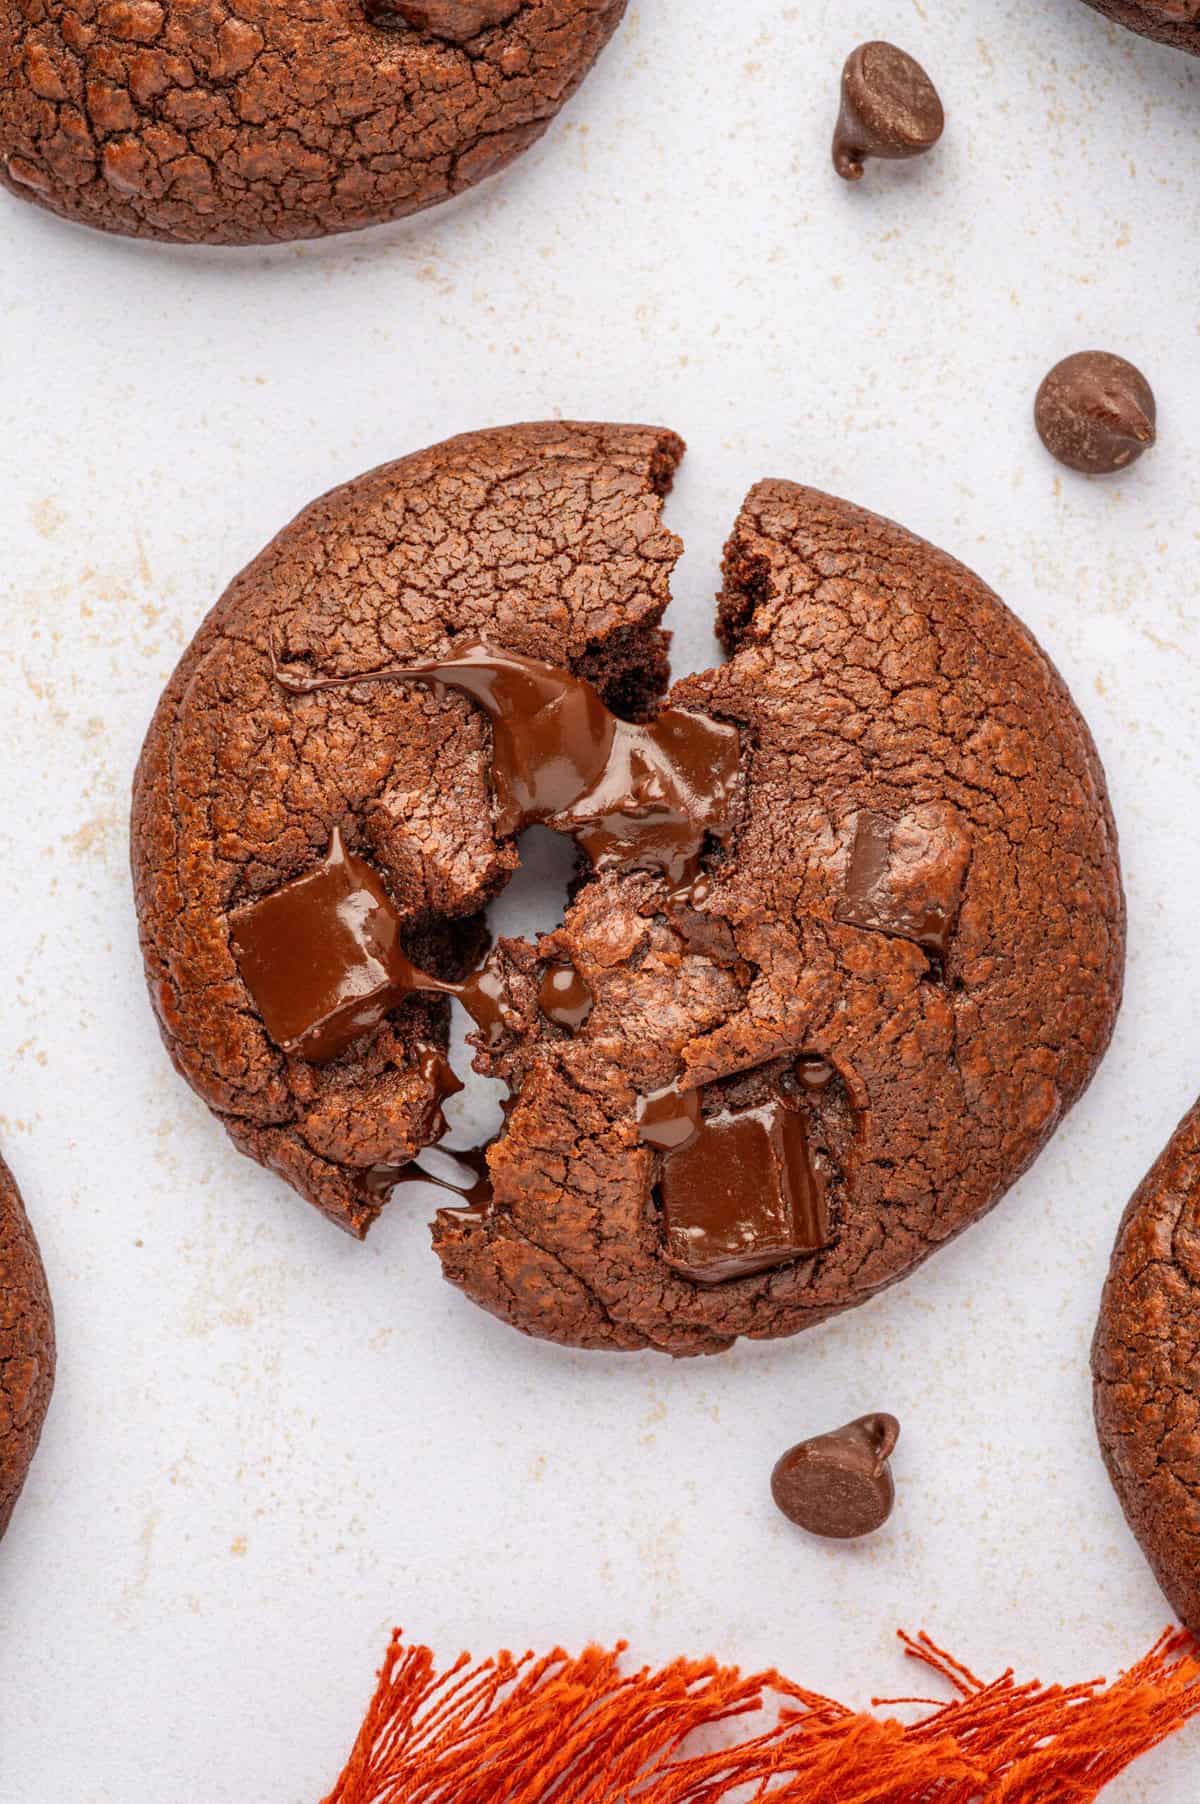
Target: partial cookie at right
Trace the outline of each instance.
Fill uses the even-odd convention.
[[[55,1337],[51,1302],[39,1251],[15,1183],[6,1165],[0,1159],[0,1537],[5,1533],[37,1447],[52,1390],[55,1366]]]
[[[1194,54],[1200,54],[1200,0],[1085,0],[1088,4],[1114,22],[1142,35]]]
[[[1194,1106],[1128,1205],[1117,1237],[1094,1342],[1092,1359],[1096,1423],[1105,1463],[1130,1526],[1173,1608],[1188,1628],[1200,1633],[1200,1106]]]

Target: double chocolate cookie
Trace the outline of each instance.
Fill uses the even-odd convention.
[[[231,585],[184,656],[151,725],[136,781],[132,838],[136,891],[149,983],[171,1057],[244,1147],[355,1235],[364,1235],[411,1161],[443,1131],[449,991],[475,1013],[478,1069],[504,1080],[511,1094],[503,1132],[460,1180],[465,1207],[440,1211],[433,1238],[447,1276],[475,1300],[528,1332],[575,1345],[697,1353],[804,1328],[894,1282],[995,1202],[1047,1139],[1103,1055],[1121,993],[1124,915],[1113,824],[1094,747],[1057,674],[1028,633],[974,575],[894,524],[790,482],[760,483],[746,502],[727,547],[717,626],[729,661],[667,689],[665,610],[678,544],[660,517],[683,446],[669,431],[547,423],[467,436],[368,474],[311,506]],[[574,837],[579,871],[562,927],[537,941],[503,940],[488,955],[484,909],[518,864],[517,835],[533,819]]]
[[[0,1159],[0,1537],[6,1529],[38,1444],[51,1393],[55,1367],[55,1342],[52,1309],[39,1251],[14,1180],[6,1165]]]
[[[1115,22],[1141,34],[1195,54],[1200,53],[1200,0],[1086,0],[1089,4]]]
[[[538,138],[586,74],[619,22],[627,0],[305,0],[242,0],[236,9],[220,0],[0,0],[0,178],[13,192],[78,221],[120,233],[188,242],[239,244],[306,238],[357,228],[433,206],[499,170]]]
[[[1194,1107],[1129,1203],[1118,1234],[1093,1347],[1094,1401],[1101,1448],[1111,1478],[1130,1525],[1171,1604],[1188,1627],[1200,1634],[1200,1566],[1196,1544],[1200,1531],[1200,1107]]]

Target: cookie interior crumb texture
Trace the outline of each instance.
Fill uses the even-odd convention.
[[[300,7],[273,0],[242,0],[235,13],[174,0],[0,2],[0,179],[13,193],[80,222],[119,233],[186,242],[241,244],[310,238],[407,215],[445,200],[501,169],[538,138],[587,73],[621,20],[627,0],[421,0],[312,0]]]
[[[12,1174],[0,1159],[0,1537],[7,1528],[38,1445],[53,1386],[55,1363],[55,1333],[49,1293],[39,1251]]]
[[[1054,669],[1027,632],[974,575],[898,526],[785,480],[757,484],[729,537],[717,627],[729,661],[669,689],[663,616],[679,546],[661,512],[684,446],[669,430],[543,423],[468,435],[368,474],[307,508],[228,589],[185,654],[151,725],[136,780],[132,858],[150,992],[173,1060],[243,1147],[355,1235],[365,1235],[385,1199],[371,1173],[405,1165],[433,1135],[440,1089],[428,1055],[447,1043],[446,1000],[411,994],[378,1030],[323,1066],[285,1055],[266,1034],[240,976],[230,938],[240,911],[321,863],[335,828],[387,885],[415,963],[450,982],[477,965],[486,943],[485,908],[517,867],[517,845],[494,830],[490,726],[468,697],[406,682],[290,692],[275,668],[335,679],[447,654],[455,643],[479,638],[587,677],[617,714],[642,721],[667,701],[737,727],[742,757],[728,840],[709,846],[703,879],[682,908],[658,872],[581,868],[562,926],[535,943],[503,939],[492,953],[500,1029],[477,1041],[476,1068],[509,1086],[506,1126],[489,1154],[491,1205],[440,1213],[434,1240],[447,1277],[477,1302],[526,1332],[579,1346],[715,1353],[737,1338],[787,1335],[872,1296],[992,1206],[1042,1147],[1103,1056],[1121,994],[1125,919],[1113,822],[1093,742]],[[697,1092],[706,1122],[779,1104],[799,1112],[822,1224],[805,1257],[718,1283],[694,1283],[665,1256],[659,1186],[665,1155],[639,1133],[639,1106],[671,1085]],[[548,971],[573,970],[588,1002],[566,1026],[541,1008]]]

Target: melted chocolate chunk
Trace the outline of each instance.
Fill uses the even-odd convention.
[[[539,988],[539,1005],[543,1014],[552,1022],[573,1032],[583,1025],[591,1014],[594,1002],[590,989],[572,963],[549,965],[543,974]]]
[[[931,804],[912,811],[897,821],[867,810],[857,815],[845,882],[845,893],[837,918],[854,925],[912,940],[940,964],[946,963],[970,858],[970,841],[955,809],[947,804]]]
[[[466,694],[489,715],[493,732],[492,775],[497,804],[496,831],[509,837],[538,822],[575,838],[597,869],[658,868],[678,887],[694,879],[706,841],[727,836],[738,769],[739,737],[734,727],[686,710],[667,709],[650,725],[636,725],[611,714],[591,684],[553,666],[474,641],[450,657],[341,678],[303,677],[276,667],[277,680],[295,694],[381,681],[417,682]]]
[[[828,1242],[824,1189],[810,1156],[803,1114],[777,1098],[755,1107],[702,1116],[698,1093],[671,1087],[643,1100],[639,1108],[640,1138],[666,1152],[659,1181],[665,1257],[670,1265],[697,1284],[718,1284],[816,1253]]]
[[[232,942],[239,969],[270,1036],[284,1051],[319,1063],[331,1059],[357,1038],[377,1027],[402,997],[417,990],[439,987],[411,964],[399,945],[399,919],[378,874],[364,861],[347,852],[339,829],[334,830],[327,856],[320,866],[244,909],[232,919]]]
[[[346,851],[340,829],[335,828],[323,864],[242,910],[232,920],[232,942],[240,973],[271,1038],[286,1052],[319,1063],[330,1061],[374,1028],[411,993],[445,994],[461,1001],[475,1021],[485,1045],[494,1046],[503,1033],[502,987],[489,963],[460,983],[444,982],[416,967],[400,949],[401,920],[378,874],[365,861]]]
[[[883,41],[872,41],[856,47],[846,62],[842,75],[841,105],[833,142],[833,160],[836,171],[844,180],[857,181],[863,176],[865,160],[874,157],[888,160],[907,159],[928,151],[940,138],[944,129],[944,111],[937,92],[921,65],[900,48]]]
[[[888,1520],[894,1504],[894,1483],[887,1463],[900,1435],[899,1422],[887,1413],[866,1415],[836,1431],[801,1443],[782,1456],[774,1470],[771,1483],[774,1501],[785,1516],[811,1533],[833,1539],[853,1539],[872,1533]]]

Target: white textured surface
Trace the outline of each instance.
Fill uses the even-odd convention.
[[[1119,1209],[1196,1090],[1197,644],[1199,65],[1111,29],[1076,0],[638,1],[604,62],[541,147],[498,183],[441,212],[354,239],[262,253],[186,253],[95,238],[4,199],[0,205],[0,429],[4,448],[0,766],[0,1132],[38,1225],[58,1302],[62,1370],[42,1454],[0,1560],[0,1801],[4,1804],[316,1804],[350,1745],[392,1622],[442,1651],[628,1635],[648,1659],[705,1647],[742,1662],[773,1662],[852,1701],[911,1688],[891,1632],[925,1626],[972,1664],[1071,1679],[1115,1669],[1141,1652],[1168,1617],[1106,1486],[1090,1426],[1086,1349]],[[1108,769],[1123,839],[1132,922],[1127,1005],[1102,1075],[1044,1157],[995,1215],[877,1304],[794,1341],[692,1365],[568,1354],[521,1340],[456,1298],[428,1252],[422,1198],[409,1191],[360,1249],[240,1157],[166,1064],[143,992],[125,865],[128,778],[157,694],[205,608],[260,544],[316,492],[378,461],[475,425],[556,414],[665,421],[693,446],[667,517],[689,542],[676,584],[677,667],[705,661],[718,552],[746,486],[768,473],[823,485],[895,516],[973,564],[1043,638],[1088,714]],[[860,1550],[813,1546],[772,1515],[765,1481],[789,1441],[871,1406],[903,1418],[894,1524]],[[1089,485],[1046,460],[1028,422],[1035,383],[1053,360],[1090,343],[1131,355],[1160,394],[1161,446],[1123,481]],[[949,133],[933,158],[842,187],[827,164],[838,69],[854,42],[886,33],[922,57],[943,91]],[[1182,1804],[1196,1796],[1196,1732],[1112,1788],[1113,1800]]]

